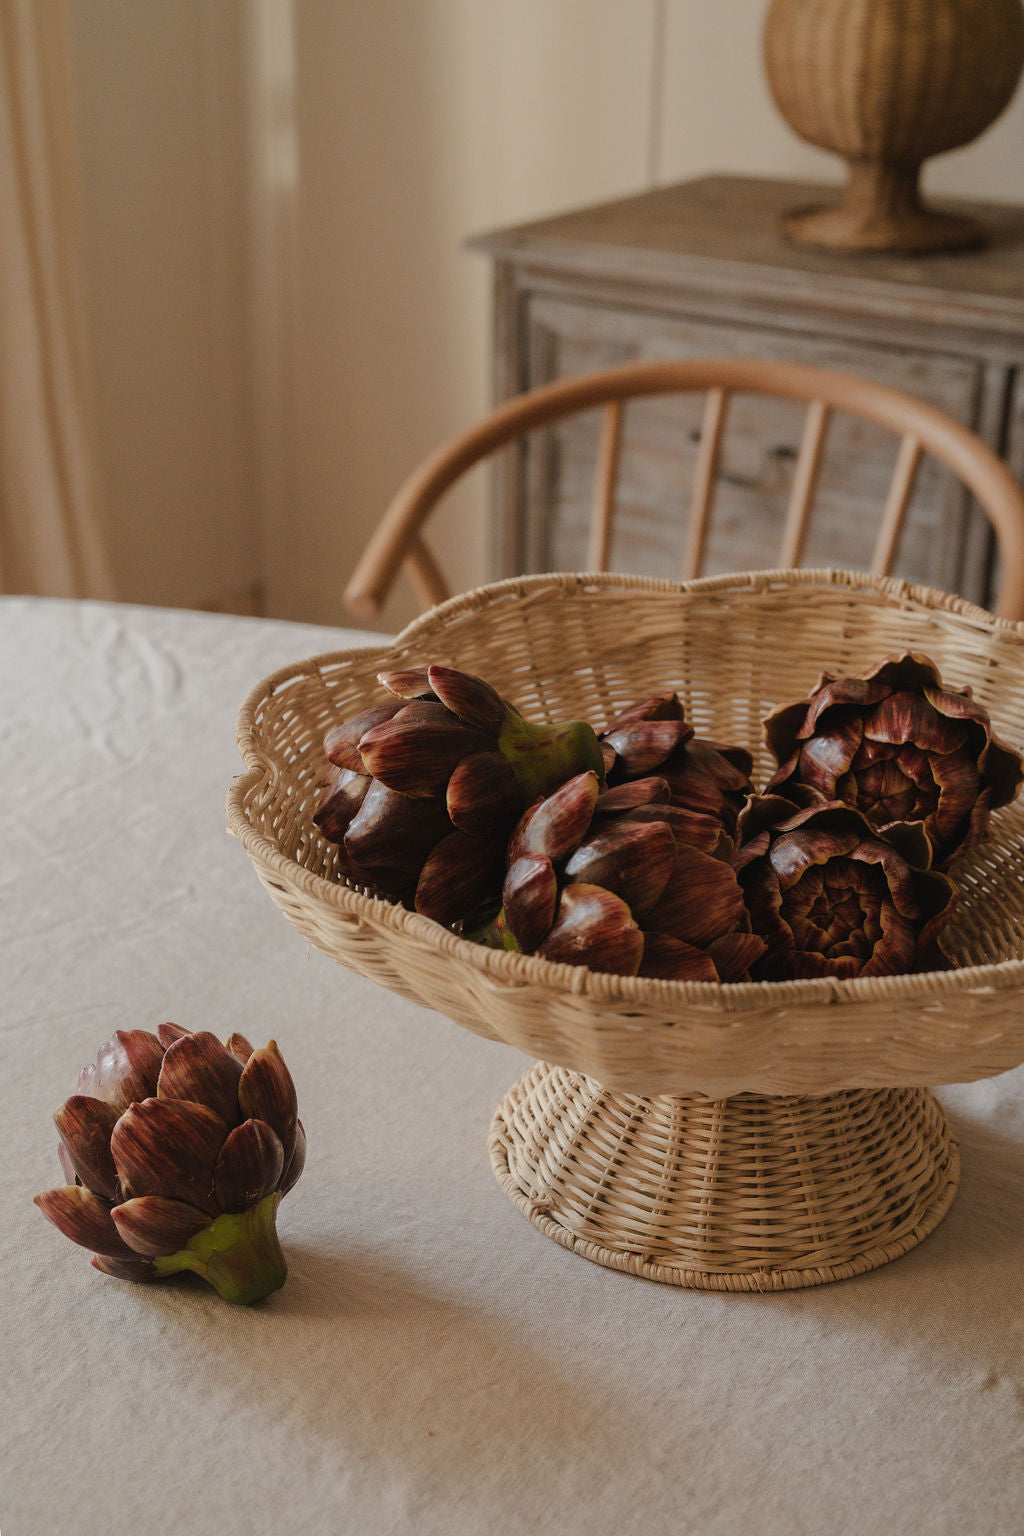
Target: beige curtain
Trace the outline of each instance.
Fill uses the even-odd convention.
[[[79,263],[66,0],[0,0],[0,590],[59,596],[112,596],[113,589],[100,531],[96,477],[83,370]]]

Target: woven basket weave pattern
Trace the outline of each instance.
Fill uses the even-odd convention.
[[[724,1101],[615,1095],[579,1074],[539,1063],[515,1084],[496,1112],[489,1145],[492,1166],[507,1196],[546,1234],[597,1262],[651,1279],[693,1287],[734,1290],[784,1289],[848,1277],[898,1257],[935,1228],[956,1193],[958,1152],[934,1096],[922,1089],[863,1090],[811,1099],[744,1095]]]
[[[950,687],[969,683],[1009,745],[1024,743],[1024,631],[954,599],[879,577],[801,571],[713,578],[682,586],[629,577],[537,577],[499,584],[453,600],[412,624],[393,646],[312,659],[281,671],[254,690],[239,719],[239,743],[249,770],[230,796],[230,819],[273,898],[309,940],[363,974],[456,1019],[470,1029],[589,1075],[610,1088],[641,1095],[700,1092],[714,1098],[747,1091],[788,1094],[972,1080],[1010,1068],[1024,1057],[1024,1028],[1016,995],[1024,976],[1024,816],[1019,804],[994,815],[991,838],[954,871],[964,893],[948,937],[959,970],[922,976],[721,986],[612,977],[475,947],[415,914],[350,889],[336,879],[335,851],[316,832],[311,817],[325,765],[321,739],[331,725],[381,696],[375,674],[388,667],[442,660],[482,674],[535,719],[585,717],[598,724],[648,692],[675,687],[697,732],[753,749],[757,783],[774,767],[762,744],[761,719],[773,705],[806,696],[821,670],[861,672],[892,652],[909,648],[932,656]]]

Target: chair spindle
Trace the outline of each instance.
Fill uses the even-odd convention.
[[[882,519],[879,534],[872,558],[871,575],[886,575],[890,573],[913,489],[917,467],[922,453],[922,443],[910,433],[902,437]]]
[[[714,387],[708,390],[702,421],[701,433],[695,467],[684,566],[683,579],[689,580],[698,576],[703,564],[708,526],[713,500],[721,442],[729,394],[723,387]]]
[[[587,569],[593,571],[606,571],[609,559],[612,521],[622,433],[622,403],[616,399],[606,405],[603,412],[596,470]]]
[[[783,538],[780,565],[785,568],[799,566],[802,558],[821,461],[824,441],[829,418],[829,408],[823,401],[815,400],[810,403],[806,414],[802,439],[796,463]]]
[[[420,536],[416,534],[410,543],[405,562],[418,597],[425,608],[447,600],[451,593],[433,556]]]

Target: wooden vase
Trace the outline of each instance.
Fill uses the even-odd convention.
[[[916,252],[983,245],[986,231],[975,220],[930,209],[921,201],[918,183],[923,160],[970,142],[987,128],[1010,101],[1024,65],[1024,11],[1019,0],[816,0],[772,0],[764,26],[764,54],[767,77],[777,109],[802,138],[845,158],[850,175],[838,205],[797,210],[783,217],[783,233],[798,243],[835,250]]]

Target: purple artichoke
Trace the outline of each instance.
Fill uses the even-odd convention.
[[[35,1204],[69,1239],[94,1251],[93,1266],[118,1278],[155,1279],[187,1269],[202,1275],[225,1300],[249,1304],[283,1286],[287,1270],[275,1228],[277,1205],[300,1176],[305,1158],[305,1134],[298,1118],[294,1085],[274,1041],[257,1051],[238,1033],[223,1046],[213,1034],[164,1023],[155,1034],[142,1030],[117,1031],[79,1078],[78,1090],[54,1115],[61,1140],[58,1152],[68,1184],[35,1196]]]
[[[441,665],[380,675],[380,681],[393,697],[336,726],[325,738],[324,750],[334,769],[323,790],[313,819],[325,837],[339,845],[341,873],[448,926],[494,905],[504,876],[506,839],[525,807],[583,769],[602,770],[602,753],[592,728],[582,721],[550,725],[532,724],[482,679]]]
[[[739,981],[765,946],[750,932],[739,884],[728,860],[733,845],[719,834],[717,857],[688,841],[692,818],[671,804],[669,785],[659,776],[637,779],[602,792],[597,774],[585,771],[530,808],[521,819],[510,840],[502,909],[494,923],[474,935],[478,941],[604,972],[670,979]]]
[[[721,832],[734,836],[737,819],[754,787],[750,781],[753,757],[746,749],[697,738],[685,720],[683,708],[675,692],[654,696],[637,703],[614,718],[601,734],[607,782],[610,787],[654,774],[669,785],[669,804],[688,816],[689,829],[686,841],[709,852],[717,847]]]
[[[861,812],[841,802],[800,808],[778,795],[752,800],[740,820],[741,846],[733,860],[753,930],[765,943],[765,953],[750,966],[753,979],[767,981],[816,977],[847,979],[946,968],[936,940],[952,913],[956,890],[948,877],[929,868],[931,848],[921,823],[893,824],[883,839]]]
[[[897,822],[920,822],[931,844],[933,866],[943,868],[986,836],[991,811],[1013,801],[1024,778],[1021,755],[995,738],[987,711],[971,699],[971,689],[946,690],[936,666],[926,657],[909,653],[888,658],[862,678],[822,674],[811,698],[776,709],[765,719],[765,737],[780,766],[764,791],[804,803],[842,801],[861,811],[882,834]]]

